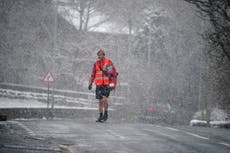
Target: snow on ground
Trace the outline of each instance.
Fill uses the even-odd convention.
[[[47,106],[47,104],[46,103],[35,100],[27,99],[17,99],[2,97],[0,97],[0,109],[3,108],[46,108]],[[91,109],[95,110],[98,108],[82,107],[76,107],[66,106],[58,105],[54,105],[54,108],[62,108],[79,109]]]
[[[0,87],[0,108],[13,107],[23,107],[35,108],[40,107],[38,108],[43,108],[47,107],[47,102],[46,104],[47,98],[47,94],[45,93],[37,93],[33,92],[23,91],[8,89],[1,89]],[[85,107],[83,108],[90,107],[96,107],[93,105],[97,104],[92,100],[91,99],[75,98],[71,97],[62,95],[50,95],[50,100],[54,99],[55,101],[55,103],[60,102],[63,104],[56,105],[53,107],[58,108],[75,108],[79,107],[80,108]],[[74,107],[73,105],[69,106],[69,104],[74,104]]]
[[[209,123],[211,127],[221,127],[230,128],[230,120],[227,120],[223,121],[210,121],[210,123]],[[208,126],[207,121],[201,120],[191,120],[190,122],[190,126],[204,126],[204,127]]]
[[[46,108],[47,106],[47,104],[40,102],[36,100],[30,100],[20,99],[16,99],[8,98],[0,97],[0,108],[23,108],[21,107],[26,108]]]
[[[47,93],[40,93],[30,92],[22,91],[7,89],[0,89],[0,95],[4,97],[17,98],[33,99],[36,100],[47,100]],[[87,104],[87,103],[89,100],[90,99],[76,98],[60,95],[53,95],[53,97],[57,100],[59,100],[67,102],[73,102],[81,104]],[[50,96],[52,96],[51,94]]]
[[[230,128],[230,121],[229,114],[227,114],[224,110],[217,108],[213,108],[210,110],[210,114],[209,121],[210,119],[209,126],[206,120],[202,119],[202,112],[200,111],[196,112],[193,117],[193,118],[190,122],[190,126],[201,126],[208,127],[206,126],[217,127],[223,127]],[[206,111],[203,112],[206,117]]]
[[[71,105],[75,104],[75,107],[77,107],[76,105],[80,106],[81,107],[96,107],[98,101],[95,98],[95,93],[91,92],[93,93],[75,91],[67,90],[53,89],[53,92],[58,92],[58,94],[50,94],[50,99],[54,99],[56,103],[66,103],[63,105]],[[10,88],[8,89],[6,89],[0,88],[0,97],[7,97],[15,99],[29,99],[39,101],[46,101],[47,99],[47,93],[43,93],[26,91],[13,89],[14,86],[21,88],[20,87],[28,89],[36,89],[45,91],[48,89],[40,87],[28,86],[17,84],[1,83],[0,85],[6,86]],[[122,105],[121,100],[125,100],[125,98],[123,97],[115,96],[111,95],[110,98],[111,99],[113,100],[113,106]],[[73,94],[78,97],[73,97],[69,95]]]
[[[47,93],[39,93],[35,92],[23,91],[8,89],[4,89],[0,88],[0,109],[3,108],[47,108]],[[96,99],[93,99],[94,95],[90,93],[78,92],[71,91],[65,90],[58,90],[56,91],[63,92],[64,95],[50,95],[50,101],[55,101],[54,108],[76,109],[93,110],[97,110],[98,108]],[[65,96],[65,92],[66,93],[84,94],[89,95],[88,98],[84,98],[78,97],[78,98],[67,96]],[[119,102],[113,104],[115,107],[115,105],[119,105]],[[110,110],[115,110],[112,108],[110,108]],[[118,99],[123,97],[115,97],[118,98]],[[93,95],[93,98],[89,97]],[[22,87],[26,87],[28,86],[24,86]],[[37,88],[34,87],[36,90]],[[29,87],[32,88],[34,88],[33,87]]]

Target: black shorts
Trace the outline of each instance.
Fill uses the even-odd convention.
[[[109,97],[110,93],[110,90],[108,85],[104,85],[100,86],[96,86],[96,99],[102,99],[102,95],[103,96]]]

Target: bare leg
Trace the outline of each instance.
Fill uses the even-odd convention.
[[[101,100],[103,99],[99,100],[98,106],[99,114],[99,118],[95,121],[98,122],[102,122],[103,118],[103,100]]]
[[[103,104],[104,106],[103,102],[104,104],[103,99],[102,99],[100,100],[99,101],[99,106],[98,104],[99,109],[98,107],[99,111],[99,113],[102,113],[103,111]]]
[[[103,96],[103,101],[104,107],[104,111],[108,111],[108,100],[106,96]]]
[[[105,122],[108,118],[108,100],[106,96],[103,96],[104,112],[103,118]]]

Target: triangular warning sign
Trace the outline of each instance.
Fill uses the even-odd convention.
[[[51,71],[49,71],[44,77],[43,81],[46,82],[54,82],[55,81],[53,75]]]

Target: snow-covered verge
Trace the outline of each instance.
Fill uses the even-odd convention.
[[[80,107],[73,106],[55,105],[52,109],[50,105],[48,110],[47,105],[47,104],[43,102],[35,100],[27,99],[19,99],[3,97],[0,97],[0,121],[3,121],[15,119],[48,119],[69,118],[84,118],[91,117],[95,114],[97,114],[97,107],[86,107],[88,106]]]
[[[201,120],[191,120],[190,122],[190,126],[200,126],[207,127],[209,126],[215,128],[230,128],[230,120],[222,121],[211,121],[210,120],[209,125],[208,125],[207,121]]]
[[[86,107],[84,106],[91,107],[97,107],[97,102],[99,101],[95,99],[95,95],[94,91],[90,92],[75,91],[71,90],[64,90],[51,88],[50,91],[49,100],[54,102],[55,104],[71,106],[80,107]],[[4,97],[20,99],[26,99],[35,100],[43,102],[47,102],[47,88],[34,86],[23,85],[19,84],[5,83],[0,83],[0,97]],[[110,104],[111,107],[122,106],[125,101],[125,97],[118,96],[114,95],[116,93],[112,92],[110,96],[111,106]]]
[[[202,112],[200,111],[195,113],[192,120],[190,122],[190,126],[202,126],[206,127],[223,128],[230,128],[230,118],[229,114],[227,114],[224,110],[216,108],[213,108],[210,113],[209,124],[208,123],[206,120],[202,120]],[[206,116],[206,112],[204,112],[204,116]]]
[[[47,90],[39,87],[35,87],[11,84],[1,84],[0,91],[0,121],[3,121],[13,119],[21,119],[44,118],[79,118],[94,117],[98,110],[98,102],[95,98],[94,93],[81,92],[68,90],[64,90],[52,89],[49,95],[49,106],[47,102],[48,97]],[[121,97],[111,96],[112,102],[109,109],[111,111],[117,110],[116,109],[119,105],[120,100],[116,100],[123,97]]]
[[[14,101],[12,100],[8,101],[8,105],[7,103],[4,103],[7,105],[1,105],[1,107],[7,106],[8,107],[9,105],[12,106],[16,107],[18,102],[21,104],[22,104],[23,99],[26,100],[30,100],[31,105],[27,105],[33,107],[41,106],[42,103],[46,105],[47,99],[47,93],[38,93],[25,91],[21,91],[9,89],[0,89],[0,97],[5,97],[13,99],[21,99],[21,102],[18,101],[20,100]],[[61,105],[68,106],[73,107],[71,106],[78,107],[85,107],[85,106],[89,107],[94,107],[96,103],[91,99],[76,98],[62,95],[53,95],[51,94],[49,98],[50,102],[54,102],[55,105]],[[14,102],[12,105],[12,101]],[[23,103],[26,102],[25,100]],[[3,100],[6,101],[6,99]]]
[[[38,109],[43,108],[47,108],[47,103],[41,101],[28,99],[18,99],[14,98],[0,97],[0,109],[4,109],[17,108],[40,108]],[[78,107],[74,106],[60,105],[54,105],[54,109],[56,108],[61,109],[59,108],[68,109],[91,109],[95,110],[98,108],[94,107]]]

